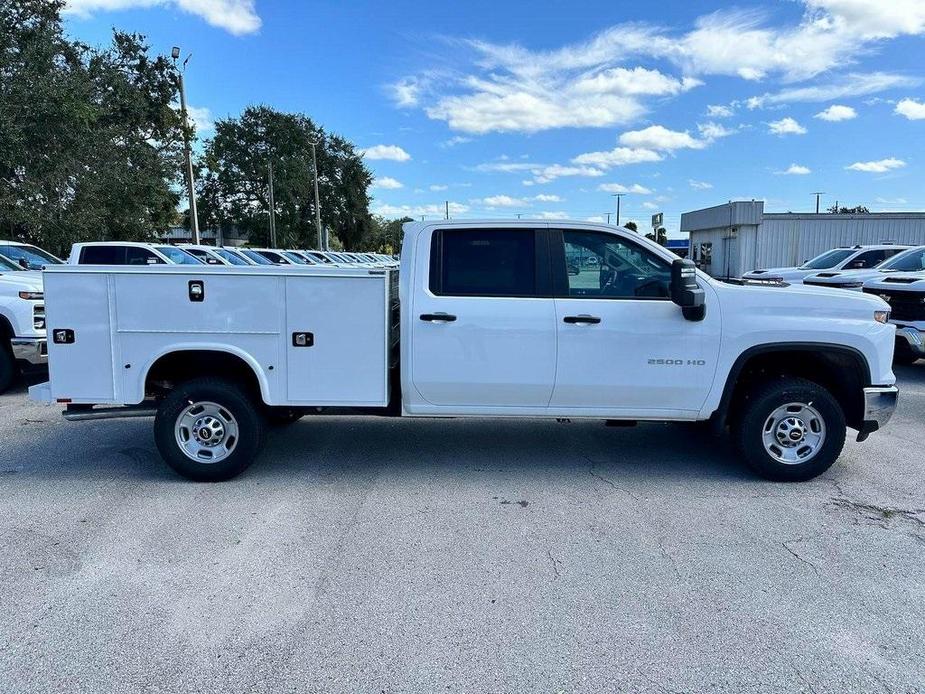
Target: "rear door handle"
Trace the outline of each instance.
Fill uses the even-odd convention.
[[[568,324],[598,324],[601,322],[601,318],[585,314],[574,316],[565,316],[563,320]]]
[[[453,322],[457,320],[457,316],[445,313],[426,313],[420,315],[420,320],[431,322]]]

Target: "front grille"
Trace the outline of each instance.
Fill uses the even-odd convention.
[[[879,296],[889,303],[891,310],[891,319],[899,321],[925,321],[925,292],[900,291],[876,288],[865,288],[864,292]]]

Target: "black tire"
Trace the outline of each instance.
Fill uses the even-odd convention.
[[[19,370],[16,363],[9,343],[5,337],[0,345],[0,393],[6,392],[14,382],[19,373]]]
[[[916,363],[921,358],[915,354],[904,340],[897,340],[894,353],[894,363],[900,365],[911,365]]]
[[[754,472],[767,479],[775,481],[792,482],[809,480],[825,472],[838,458],[844,445],[846,434],[846,424],[844,412],[836,399],[824,387],[803,378],[786,377],[767,382],[757,387],[740,406],[741,410],[733,425],[734,442],[740,455]],[[823,422],[825,436],[817,451],[804,461],[789,463],[778,461],[766,448],[763,438],[766,424],[775,410],[791,403],[811,405]]]
[[[217,482],[231,479],[249,467],[258,454],[263,442],[266,423],[251,398],[239,387],[226,381],[209,378],[203,378],[186,382],[177,387],[161,402],[155,418],[154,431],[156,445],[166,463],[178,473],[188,479],[199,482]],[[201,402],[214,403],[232,417],[238,432],[230,452],[224,459],[217,462],[195,460],[186,454],[178,439],[178,418],[190,405]]]

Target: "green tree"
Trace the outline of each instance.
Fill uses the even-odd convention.
[[[392,255],[400,252],[403,235],[403,223],[414,221],[411,217],[390,220],[377,215],[371,217],[372,231],[367,246],[368,250]]]
[[[63,254],[74,241],[97,239],[142,239],[167,228],[175,220],[181,171],[181,119],[172,105],[176,92],[176,72],[170,60],[152,56],[142,36],[115,32],[111,47],[99,51],[65,38],[60,17],[64,0],[0,0],[0,149],[0,235],[31,241]]]
[[[827,212],[833,214],[869,214],[870,212],[867,207],[859,205],[854,207],[850,207],[834,205],[827,209]]]
[[[311,143],[316,142],[319,194],[322,225],[332,231],[346,250],[360,248],[372,231],[367,190],[373,178],[351,143],[339,136],[328,133],[305,115],[284,113],[265,106],[250,106],[238,117],[217,121],[214,137],[206,143],[200,166],[198,189],[201,227],[235,226],[244,231],[253,243],[265,244],[269,238],[269,165],[272,160],[277,244],[284,247],[314,247],[318,245],[315,220],[312,151]]]
[[[624,227],[625,228],[638,233],[638,227],[635,221],[628,221],[623,225]]]
[[[667,230],[663,227],[658,227],[654,232],[650,232],[645,234],[646,238],[650,239],[663,246],[667,246]]]

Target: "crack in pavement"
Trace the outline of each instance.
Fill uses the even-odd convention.
[[[919,527],[925,527],[925,518],[919,517],[925,515],[925,508],[919,509],[907,509],[896,507],[886,506],[856,501],[849,498],[832,498],[827,505],[852,512],[860,518],[866,520],[871,521],[883,528],[887,528],[890,520],[896,519],[910,522]]]
[[[560,573],[559,568],[561,565],[561,561],[557,560],[553,555],[550,549],[547,549],[547,556],[550,561],[554,575],[554,580],[560,579]]]
[[[593,477],[603,482],[616,491],[619,491],[627,495],[636,501],[639,501],[639,496],[625,488],[618,485],[608,478],[600,474],[595,472],[594,468],[599,464],[589,458],[585,457],[585,459],[589,464],[588,473]]]
[[[817,577],[821,576],[820,568],[814,563],[806,559],[795,550],[790,547],[788,543],[796,543],[805,541],[805,538],[802,537],[789,540],[781,541],[781,546],[790,554],[799,561],[812,568]]]

